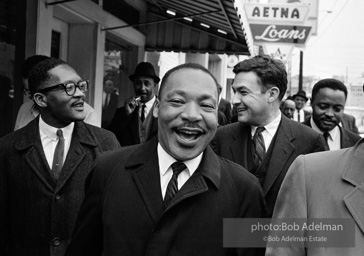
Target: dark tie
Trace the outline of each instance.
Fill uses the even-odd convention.
[[[107,108],[109,103],[110,95],[111,94],[106,94],[104,105],[104,108]]]
[[[54,156],[53,161],[52,168],[53,178],[54,176],[57,180],[58,178],[60,173],[63,165],[64,149],[65,142],[64,140],[63,133],[61,129],[58,129],[56,133],[58,137],[59,140],[57,144],[54,152]]]
[[[172,177],[168,184],[164,200],[165,206],[167,207],[169,203],[170,203],[177,192],[178,190],[178,176],[181,172],[187,168],[185,164],[181,162],[176,162],[171,165],[173,173]]]
[[[263,127],[257,127],[257,128],[253,137],[253,145],[254,149],[253,160],[256,167],[257,168],[260,166],[265,156],[266,152],[265,148],[264,139],[262,135],[262,132],[266,129]]]
[[[146,105],[144,104],[142,104],[141,109],[141,114],[140,118],[143,123],[145,119],[145,111]]]
[[[323,135],[324,136],[327,149],[330,150],[330,148],[328,144],[328,139],[330,136],[331,135],[327,132],[324,132]]]
[[[300,114],[299,110],[297,116],[298,122],[300,122]]]

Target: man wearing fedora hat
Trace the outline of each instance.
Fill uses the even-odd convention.
[[[306,118],[307,118],[310,116],[310,112],[307,111],[303,109],[308,99],[304,90],[300,90],[292,97],[296,105],[296,110],[293,115],[293,120],[297,121],[298,122],[304,122]]]
[[[121,146],[125,146],[143,143],[153,136],[157,134],[157,120],[152,116],[154,103],[156,98],[154,93],[160,80],[160,79],[156,74],[152,64],[147,62],[140,62],[136,68],[134,74],[130,75],[129,78],[133,83],[135,96],[126,100],[124,106],[118,109],[117,110],[108,128],[107,129],[114,132]]]

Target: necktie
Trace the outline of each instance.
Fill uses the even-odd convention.
[[[327,149],[330,150],[330,148],[328,144],[328,139],[330,136],[331,135],[327,132],[324,132],[323,135],[324,136]]]
[[[54,156],[52,166],[52,171],[53,175],[57,180],[58,178],[60,173],[63,165],[64,149],[65,143],[62,130],[60,129],[58,129],[56,133],[59,139],[54,152]]]
[[[177,179],[179,174],[184,170],[187,168],[185,164],[181,162],[176,162],[174,163],[173,163],[171,167],[172,167],[173,173],[172,177],[168,184],[164,200],[165,206],[167,207],[169,203],[170,203],[177,192],[178,190],[178,183]]]
[[[104,108],[107,108],[109,102],[110,96],[110,94],[106,94],[104,105]]]
[[[254,149],[253,160],[255,164],[256,167],[258,168],[262,162],[265,156],[266,152],[265,148],[264,139],[261,133],[266,129],[263,127],[257,127],[257,128],[253,137],[253,145]]]
[[[140,118],[143,123],[145,119],[145,111],[146,105],[144,104],[142,104],[141,109],[141,114]]]
[[[300,112],[298,112],[297,117],[299,123],[300,121]]]

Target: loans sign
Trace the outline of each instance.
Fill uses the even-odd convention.
[[[290,25],[292,26],[287,25],[259,24],[250,24],[251,29],[253,36],[254,41],[258,42],[275,43],[283,43],[300,44],[305,44],[311,29],[311,27],[306,26]]]
[[[255,3],[245,3],[244,7],[254,42],[259,44],[266,43],[279,43],[290,44],[293,46],[304,46],[310,34],[312,27],[307,21],[308,16],[310,9],[308,5],[302,4],[279,4],[271,3],[267,4]]]

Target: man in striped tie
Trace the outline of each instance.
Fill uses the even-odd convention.
[[[325,142],[323,136],[313,131],[307,127],[282,115],[280,109],[281,102],[287,89],[287,74],[283,63],[268,56],[255,56],[236,65],[233,70],[235,76],[232,86],[234,93],[232,101],[238,112],[238,122],[219,128],[212,143],[213,148],[217,154],[241,165],[247,169],[259,179],[264,192],[269,218],[272,214],[277,195],[287,170],[295,158],[299,155],[325,150]]]
[[[74,235],[67,255],[120,255],[133,256],[152,255],[165,256],[170,255],[209,256],[233,255],[264,255],[264,248],[241,248],[237,254],[235,249],[223,248],[223,218],[260,218],[265,216],[265,206],[262,191],[256,178],[240,166],[217,156],[208,145],[217,130],[218,92],[217,81],[208,70],[197,64],[188,63],[178,66],[167,72],[162,81],[157,101],[154,106],[154,117],[158,117],[158,136],[142,144],[126,147],[100,158],[95,166],[92,178],[76,226]]]

